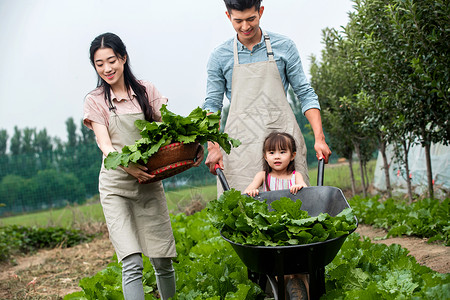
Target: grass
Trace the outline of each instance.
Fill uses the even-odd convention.
[[[4,218],[0,218],[0,226],[12,225],[33,226],[42,227],[53,226],[71,228],[76,228],[80,225],[88,223],[104,222],[103,212],[97,196],[88,200],[88,204],[82,205],[68,206],[64,208],[35,213]],[[216,198],[216,184],[205,186],[191,186],[176,190],[167,191],[166,195],[169,211],[170,213],[175,214],[182,212],[194,201],[199,201],[204,204]],[[351,184],[348,164],[341,165],[326,165],[324,173],[324,186],[334,186],[344,190],[351,188]],[[311,185],[315,186],[317,181],[317,167],[310,167],[309,174]],[[370,181],[373,182],[373,176],[376,161],[370,161],[368,164],[368,174],[370,174]],[[358,164],[353,164],[353,168],[357,186],[360,186],[359,168]]]
[[[340,188],[342,190],[347,190],[351,189],[351,182],[349,168],[349,164],[344,164],[340,165],[325,165],[323,185],[326,186],[332,186]],[[369,176],[369,183],[373,182],[376,163],[376,160],[370,160],[367,165],[367,172]],[[353,163],[352,167],[357,187],[361,186],[360,173],[359,166],[359,162],[355,162],[357,163]],[[317,182],[317,167],[315,168],[309,168],[309,175],[311,186],[315,186]]]

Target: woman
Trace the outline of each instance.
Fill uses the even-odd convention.
[[[102,205],[111,240],[119,261],[122,261],[122,271],[123,291],[125,299],[144,299],[142,280],[143,261],[142,254],[149,257],[156,274],[158,289],[162,300],[175,296],[175,276],[171,258],[176,256],[175,244],[163,187],[160,181],[144,184],[154,176],[147,173],[147,169],[144,165],[134,164],[114,170],[107,170],[102,163],[99,179],[100,200]],[[138,81],[132,73],[125,45],[117,35],[110,33],[105,33],[93,39],[90,49],[90,60],[98,75],[98,87],[86,96],[84,106],[84,124],[94,131],[98,145],[105,158],[110,152],[121,151],[123,146],[132,144],[141,137],[138,130],[134,125],[136,119],[145,119],[149,121],[161,121],[160,107],[168,102],[150,82]],[[203,157],[198,157],[196,165],[200,163]]]

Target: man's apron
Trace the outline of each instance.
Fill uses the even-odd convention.
[[[175,243],[165,196],[161,181],[148,184],[139,184],[135,178],[127,173],[120,167],[115,170],[105,168],[102,162],[99,180],[100,199],[105,217],[110,239],[115,249],[119,261],[132,253],[142,253],[148,257],[154,258],[161,257],[176,257]],[[110,118],[109,134],[114,148],[120,151],[124,146],[133,144],[141,137],[134,123],[136,119],[145,119],[142,113],[118,115],[111,113]]]
[[[268,57],[268,61],[245,64],[239,64],[238,57],[237,40],[234,41],[234,63],[232,79],[231,102],[228,117],[226,122],[225,131],[230,137],[239,139],[242,144],[238,147],[232,149],[228,156],[222,150],[224,165],[224,173],[230,187],[243,192],[258,172],[263,170],[263,143],[267,135],[274,131],[286,132],[292,135],[296,141],[297,153],[295,159],[295,171],[301,173],[305,181],[309,186],[306,158],[306,148],[303,136],[287,99],[276,62],[271,47],[269,36],[263,31]],[[222,186],[218,181],[218,197],[222,192]]]

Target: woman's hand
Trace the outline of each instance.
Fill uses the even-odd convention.
[[[145,172],[148,171],[148,168],[142,165],[134,163],[130,163],[127,167],[121,166],[123,170],[124,170],[129,174],[134,177],[138,180],[138,182],[143,184],[148,182],[150,180],[156,176]]]
[[[204,155],[204,149],[202,145],[200,145],[197,151],[197,153],[194,164],[193,163],[193,167],[198,167],[201,163],[203,161]]]

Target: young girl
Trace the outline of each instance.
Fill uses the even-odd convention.
[[[266,137],[263,146],[263,155],[264,159],[263,166],[263,171],[257,173],[252,183],[248,186],[244,192],[252,197],[259,194],[259,189],[262,185],[264,191],[278,190],[285,189],[289,189],[291,193],[295,194],[302,188],[307,186],[302,176],[299,172],[295,172],[295,168],[294,159],[296,155],[296,147],[294,138],[290,134],[278,132],[273,132]],[[285,275],[286,289],[290,299],[308,299],[308,293],[309,285],[307,279],[307,275],[303,274],[296,274],[292,275]]]
[[[124,299],[144,299],[142,276],[143,265],[142,254],[148,256],[155,271],[158,290],[162,300],[175,296],[175,276],[171,258],[177,255],[164,191],[161,182],[142,184],[155,176],[146,173],[147,169],[144,165],[134,164],[114,170],[105,168],[102,163],[99,178],[100,199],[108,228],[110,239],[115,249],[118,259],[122,264],[122,280]],[[86,96],[84,106],[84,124],[94,131],[98,145],[105,158],[110,152],[122,150],[123,146],[132,144],[141,137],[138,130],[134,125],[134,121],[138,119],[161,121],[160,109],[167,101],[150,82],[138,81],[132,74],[125,45],[116,34],[106,33],[97,37],[92,41],[90,49],[90,60],[98,75],[98,87]],[[195,165],[200,164],[204,154],[199,154]]]
[[[264,159],[263,166],[263,171],[257,173],[252,182],[246,189],[244,192],[252,197],[259,194],[259,189],[262,185],[264,191],[278,190],[285,189],[289,189],[291,193],[295,194],[302,188],[307,186],[302,176],[299,172],[295,172],[295,167],[294,160],[296,153],[296,147],[294,138],[290,134],[278,132],[273,132],[266,137],[263,146],[263,155]]]

